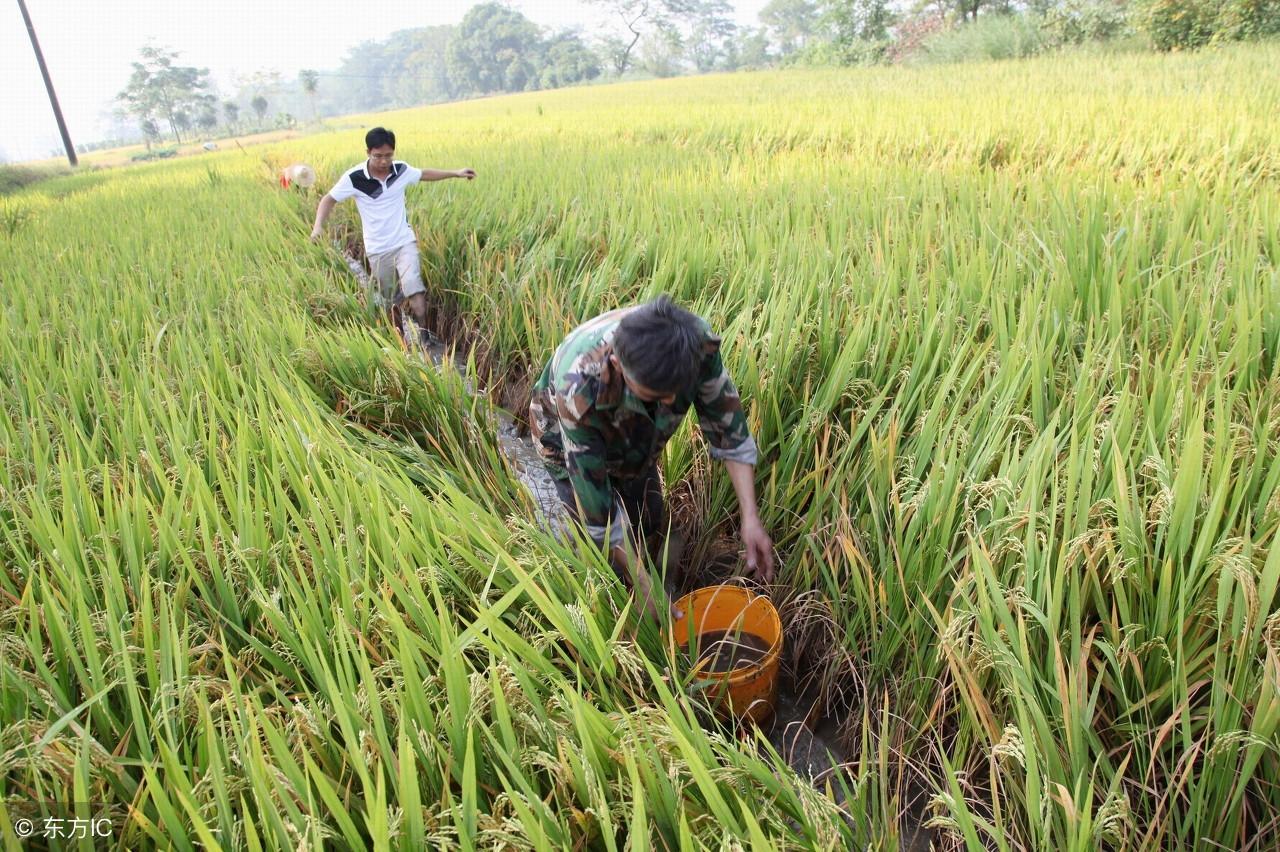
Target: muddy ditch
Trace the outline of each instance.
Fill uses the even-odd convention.
[[[842,743],[843,720],[825,710],[816,678],[804,670],[807,662],[791,645],[783,645],[774,715],[759,728],[764,736],[796,775],[808,780],[820,789],[829,789],[838,805],[845,801],[839,778],[847,779],[848,759]],[[527,430],[509,411],[490,400],[497,421],[499,443],[514,472],[531,495],[540,512],[539,522],[550,532],[559,533],[568,520],[551,477],[546,470]],[[738,558],[735,547],[725,541],[697,542],[697,547],[686,547],[680,534],[671,555],[680,565],[674,573],[683,579],[679,586],[668,585],[667,592],[676,597],[702,586],[726,581],[734,572]],[[457,324],[445,321],[440,306],[433,306],[428,314],[429,336],[415,351],[439,368],[449,360],[461,375],[466,373],[465,341],[450,343],[435,336],[435,332],[456,330]],[[923,801],[909,806],[910,815],[904,818],[902,849],[923,851],[930,849],[933,833],[923,826],[926,816]],[[366,293],[368,273],[358,252],[340,252],[348,268]],[[787,607],[780,607],[786,631]],[[503,402],[509,404],[510,387],[506,387]],[[416,349],[412,348],[405,354],[410,358]],[[477,392],[468,384],[467,392]]]

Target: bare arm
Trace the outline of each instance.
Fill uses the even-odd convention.
[[[694,403],[702,432],[707,441],[710,455],[724,462],[737,496],[741,515],[741,536],[745,551],[747,575],[765,583],[771,582],[774,576],[773,545],[759,518],[753,479],[754,465],[758,458],[758,449],[750,433],[739,394],[724,365],[720,352],[720,337],[709,335],[705,344],[708,354],[704,358]]]
[[[725,459],[725,464],[738,500],[741,517],[741,537],[745,547],[748,572],[763,583],[772,582],[774,575],[773,545],[760,520],[754,486],[754,466],[742,462]]]
[[[319,203],[317,211],[316,218],[311,235],[312,240],[318,240],[323,232],[324,226],[331,212],[336,205],[336,200],[330,195],[326,194]]]
[[[468,180],[474,179],[476,175],[475,170],[468,168],[463,169],[453,170],[422,169],[421,181],[425,182],[430,181],[436,181],[454,178],[464,178]]]

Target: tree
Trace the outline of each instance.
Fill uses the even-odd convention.
[[[282,84],[281,72],[274,70],[257,70],[248,75],[239,77],[241,86],[265,97],[270,97],[277,94]]]
[[[815,0],[771,0],[760,12],[758,18],[769,38],[777,48],[779,55],[786,56],[804,49],[812,41],[819,30],[821,15],[818,4]]]
[[[1218,28],[1214,41],[1253,39],[1280,35],[1280,0],[1224,0],[1219,13]]]
[[[599,58],[590,50],[575,32],[563,32],[553,37],[547,44],[544,53],[544,63],[540,78],[541,86],[545,88],[555,88],[597,78],[600,74]]]
[[[143,132],[147,150],[150,151],[153,144],[158,142],[160,138],[160,130],[158,125],[155,120],[151,118],[147,118],[140,122],[140,128]]]
[[[769,37],[763,28],[744,28],[739,30],[735,39],[730,43],[726,63],[728,67],[735,69],[758,69],[768,67],[771,62],[769,50]]]
[[[1014,8],[1014,0],[916,0],[915,12],[932,11],[942,17],[952,14],[961,22],[976,20],[980,12],[984,10],[992,12],[1011,12]]]
[[[513,92],[539,88],[544,46],[539,29],[519,11],[495,3],[484,3],[473,7],[467,12],[447,50],[448,75],[459,94],[483,94],[495,92]]]
[[[834,0],[827,7],[825,21],[832,30],[834,41],[843,46],[849,46],[856,42],[880,42],[888,39],[888,28],[895,22],[887,0]],[[960,6],[965,3],[976,4],[983,0],[955,0]]]
[[[318,123],[319,118],[315,103],[316,94],[318,89],[319,75],[317,71],[308,69],[300,70],[298,77],[299,82],[303,90],[307,95],[312,107],[313,117]]]
[[[241,97],[248,93],[252,93],[249,103],[257,115],[259,128],[262,127],[271,101],[279,92],[282,86],[281,73],[276,70],[260,70],[239,78],[241,89]]]
[[[1129,0],[1032,0],[1028,5],[1028,11],[1036,17],[1038,27],[1048,45],[1079,44],[1092,41],[1105,41],[1131,32]]]
[[[390,93],[394,102],[401,105],[412,105],[452,100],[456,94],[448,73],[448,47],[456,32],[454,26],[430,26],[403,32],[403,53],[395,59],[399,70],[391,81]],[[391,40],[388,48],[399,47],[396,33]]]
[[[606,42],[611,54],[615,72],[619,75],[624,74],[631,65],[633,51],[644,34],[671,28],[674,20],[689,13],[698,5],[696,0],[586,0],[591,3],[615,13],[622,23],[626,33],[622,38],[609,38]],[[653,50],[662,53],[666,52],[666,44],[654,44]]]
[[[225,121],[230,129],[234,130],[238,121],[239,111],[239,106],[234,101],[228,100],[223,102],[222,107]]]
[[[640,63],[645,70],[656,77],[665,78],[678,75],[681,70],[681,62],[685,49],[684,41],[679,31],[671,26],[664,26],[647,36],[640,44],[638,52]]]
[[[210,133],[217,127],[218,121],[217,111],[211,106],[202,110],[197,119],[198,126],[206,133]]]
[[[732,8],[726,0],[702,0],[689,10],[687,17],[689,33],[685,40],[690,58],[696,70],[705,73],[724,66],[725,61],[732,49],[732,43],[738,28],[732,19]]]
[[[331,80],[326,80],[326,88],[321,99],[330,113],[376,110],[390,106],[404,106],[452,100],[456,94],[449,77],[447,50],[457,28],[452,26],[432,26],[395,31],[383,41],[366,41],[349,51]]]
[[[1210,43],[1280,34],[1280,0],[1143,0],[1138,6],[1137,20],[1142,29],[1146,31],[1159,50],[1196,48]]]
[[[126,110],[141,122],[165,120],[176,140],[180,143],[183,125],[190,126],[190,116],[213,104],[217,100],[210,92],[209,70],[176,65],[177,53],[160,47],[149,45],[140,50],[142,61],[133,63],[133,72],[126,87],[117,97],[125,106]]]

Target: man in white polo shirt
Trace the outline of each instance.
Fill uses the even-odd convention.
[[[372,303],[383,307],[394,320],[393,312],[403,301],[419,332],[425,336],[426,302],[416,238],[408,222],[405,203],[405,193],[410,184],[456,178],[474,179],[476,173],[470,168],[453,171],[415,168],[395,159],[395,134],[385,128],[375,127],[366,134],[367,161],[348,170],[320,202],[311,237],[317,241],[333,208],[339,202],[354,197],[362,222],[364,246],[375,286],[370,295]],[[419,341],[406,341],[412,345]]]

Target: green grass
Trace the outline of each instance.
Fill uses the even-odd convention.
[[[41,165],[37,166],[0,164],[0,196],[8,195],[44,180],[69,174],[71,169],[66,165]]]
[[[652,630],[632,641],[625,598],[600,560],[547,539],[498,451],[488,403],[466,397],[461,376],[413,367],[386,333],[364,323],[343,263],[306,239],[317,196],[280,191],[274,169],[303,158],[329,183],[360,156],[360,133],[289,141],[261,159],[238,152],[49,181],[5,201],[0,326],[0,722],[0,829],[34,799],[92,799],[118,807],[122,846],[567,848],[896,847],[912,791],[924,790],[944,841],[973,848],[1273,848],[1280,772],[1280,488],[1280,178],[1278,48],[1265,45],[1178,56],[1070,57],[940,68],[775,72],[548,92],[380,115],[414,165],[476,168],[480,178],[414,188],[410,207],[441,329],[472,346],[475,383],[517,402],[563,333],[593,313],[665,290],[697,308],[720,330],[764,457],[757,476],[763,515],[780,549],[787,637],[847,723],[851,820],[800,778],[775,775],[754,746],[702,728]],[[666,472],[700,544],[733,531],[732,492],[688,431],[667,453]]]

